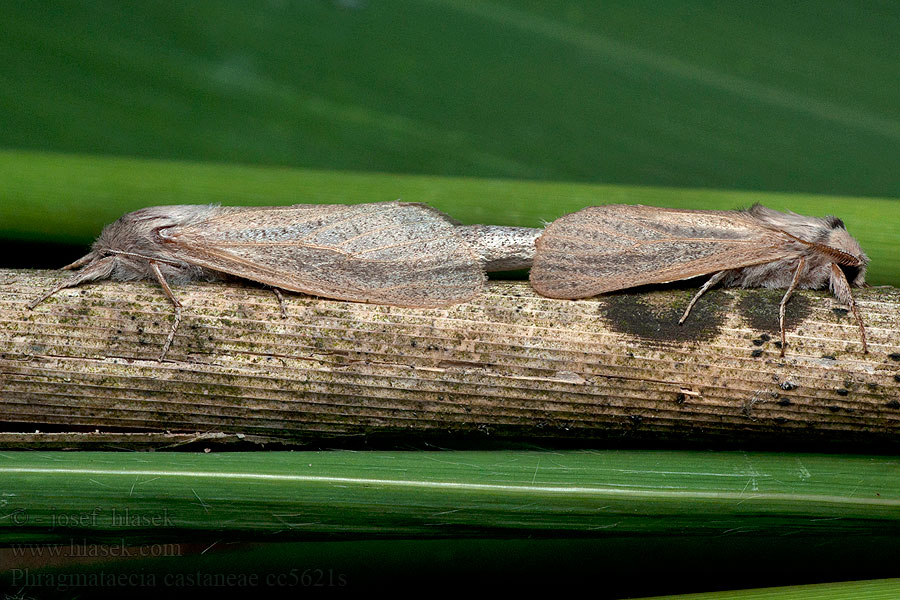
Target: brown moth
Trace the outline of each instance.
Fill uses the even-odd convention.
[[[839,219],[808,217],[755,205],[748,210],[726,211],[684,210],[635,205],[608,205],[586,208],[550,223],[536,243],[536,252],[530,278],[533,287],[540,294],[556,298],[577,299],[642,285],[664,283],[713,274],[690,301],[679,323],[683,323],[700,296],[716,284],[744,287],[786,288],[779,310],[782,357],[786,346],[784,319],[786,304],[795,289],[818,289],[827,286],[838,300],[850,307],[858,322],[863,351],[867,352],[865,329],[849,287],[863,285],[869,259]]]
[[[175,321],[165,343],[161,360],[169,349],[181,319],[181,305],[169,286],[198,280],[212,281],[234,276],[272,286],[280,298],[279,289],[335,299],[410,307],[437,307],[466,301],[479,293],[486,278],[484,270],[491,266],[456,231],[461,228],[445,214],[422,204],[389,202],[353,205],[299,205],[284,207],[226,207],[202,205],[157,206],[128,213],[104,229],[86,256],[63,268],[81,270],[27,306],[32,309],[59,290],[91,281],[106,279],[121,281],[156,279],[175,308]]]

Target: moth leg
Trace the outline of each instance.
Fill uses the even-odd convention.
[[[862,345],[863,353],[868,353],[865,329],[860,313],[851,292],[850,286],[842,269],[835,263],[831,263],[832,274],[831,281],[831,287],[833,292],[839,301],[849,305],[856,319],[859,326]]]
[[[82,267],[86,265],[94,262],[100,260],[97,253],[93,251],[77,260],[65,266],[61,267],[61,270],[74,270]]]
[[[32,310],[39,304],[59,291],[71,287],[75,287],[83,283],[100,279],[108,278],[113,268],[114,260],[112,257],[106,257],[96,261],[89,266],[79,271],[62,282],[39,298],[27,304],[27,309]],[[84,264],[84,258],[77,261],[72,265]],[[64,268],[72,267],[71,265]]]
[[[162,362],[173,341],[176,332],[181,320],[182,310],[182,304],[175,297],[171,289],[163,276],[161,271],[157,262],[150,260],[149,264],[157,280],[160,284],[167,296],[174,305],[175,313],[175,320],[165,343],[161,354],[158,360]]]
[[[806,259],[802,256],[799,260],[790,285],[785,294],[780,304],[779,312],[779,316],[781,339],[781,349],[780,356],[782,359],[785,355],[786,341],[785,318],[785,310],[786,304],[798,284],[802,272],[805,266]]]
[[[272,290],[276,296],[277,300],[278,300],[282,316],[283,319],[288,317],[285,304],[283,295],[281,291],[277,288],[272,287]]]
[[[693,297],[689,303],[683,315],[679,321],[680,326],[688,317],[693,307],[700,297],[709,289],[721,281],[727,272],[728,271],[724,270],[713,275],[700,289]]]

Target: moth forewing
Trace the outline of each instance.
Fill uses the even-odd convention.
[[[193,264],[287,290],[336,299],[414,307],[435,307],[466,301],[478,294],[486,277],[474,253],[454,232],[455,225],[441,213],[423,205],[392,202],[350,206],[325,206],[323,212],[309,206],[287,207],[270,213],[252,208],[229,211],[206,226],[175,227],[160,232],[161,237],[178,249],[178,254]],[[234,223],[243,223],[239,230]]]
[[[850,305],[859,323],[863,348],[867,352],[864,327],[849,287],[862,284],[868,259],[839,219],[810,217],[776,211],[757,205],[745,211],[700,211],[625,205],[609,205],[587,208],[560,218],[549,225],[538,240],[530,280],[536,292],[550,297],[576,299],[643,285],[665,283],[706,275],[713,275],[690,301],[680,322],[684,321],[697,300],[707,290],[720,282],[725,286],[787,288],[779,309],[783,353],[785,344],[784,307],[795,289],[817,289],[829,284],[838,299]],[[850,283],[838,264],[858,268],[858,274]]]
[[[536,252],[529,280],[537,292],[550,297],[576,299],[643,285],[672,282],[787,257],[795,252],[791,238],[756,223],[739,213],[720,211],[696,211],[665,209],[636,205],[610,205],[588,208],[561,218],[550,224],[536,243]]]

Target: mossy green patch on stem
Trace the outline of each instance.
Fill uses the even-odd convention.
[[[632,293],[618,293],[605,296],[601,305],[601,311],[613,330],[653,341],[674,342],[707,341],[716,336],[723,322],[728,302],[726,295],[719,292],[709,292],[696,304],[687,320],[679,326],[679,321],[693,292],[690,292],[675,294],[671,292],[656,292],[640,295]]]
[[[779,333],[779,307],[784,294],[784,290],[754,290],[743,294],[738,303],[738,311],[753,329],[764,332]],[[809,315],[811,311],[810,301],[802,295],[792,295],[785,308],[785,330],[791,330],[804,321]]]

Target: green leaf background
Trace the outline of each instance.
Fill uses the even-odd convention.
[[[900,197],[897,158],[900,153],[900,61],[896,60],[900,12],[891,0],[851,3],[833,0],[730,2],[644,0],[633,2],[502,0],[330,0],[184,3],[172,0],[125,4],[108,1],[43,0],[0,4],[0,57],[1,145],[13,148],[331,169],[596,182],[637,185],[804,192],[853,196]]]

